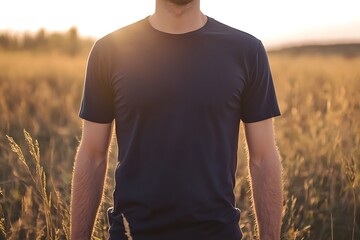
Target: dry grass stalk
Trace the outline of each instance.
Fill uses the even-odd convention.
[[[23,164],[28,172],[34,184],[36,189],[40,195],[42,199],[43,203],[46,226],[46,239],[50,240],[54,239],[54,226],[52,222],[51,209],[52,208],[51,193],[47,194],[47,184],[46,175],[43,167],[40,163],[40,151],[39,144],[37,140],[35,140],[35,144],[29,133],[25,129],[24,131],[25,142],[26,141],[33,161],[35,165],[35,174],[31,171],[29,166],[19,145],[15,142],[13,138],[7,135],[8,140],[12,151],[17,154],[18,158]]]
[[[345,170],[345,174],[349,183],[351,187],[353,199],[353,217],[352,236],[352,240],[356,239],[355,238],[356,218],[356,207],[357,209],[356,202],[355,182],[356,178],[356,166],[354,157],[350,157],[350,158],[343,159],[344,166]]]

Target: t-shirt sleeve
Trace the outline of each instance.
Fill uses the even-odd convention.
[[[251,60],[249,70],[250,68],[249,76],[245,83],[244,92],[241,101],[241,117],[242,121],[246,123],[255,122],[281,115],[277,100],[273,81],[268,59],[265,49],[263,45],[260,40],[255,56]]]
[[[113,121],[114,117],[113,92],[110,85],[108,69],[109,67],[103,56],[104,55],[102,50],[96,42],[89,54],[89,56],[86,69],[84,86],[80,109],[79,114],[80,117],[86,120],[99,123],[109,123]]]

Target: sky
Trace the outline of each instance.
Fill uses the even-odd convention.
[[[360,0],[354,0],[253,0],[217,0],[201,0],[201,8],[204,14],[226,24],[249,33],[262,40],[265,45],[272,47],[287,45],[299,45],[306,43],[360,42]],[[65,31],[73,26],[77,27],[81,35],[98,38],[108,33],[152,14],[155,8],[155,0],[86,0],[64,0],[60,1],[46,0],[0,0],[0,31],[36,31],[41,28],[51,31]]]

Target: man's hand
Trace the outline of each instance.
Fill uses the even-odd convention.
[[[254,208],[256,215],[260,238],[262,240],[279,240],[280,236],[282,215],[283,190],[282,179],[282,170],[280,158],[276,148],[273,127],[273,119],[267,119],[262,121],[245,124],[245,130],[249,153],[249,167],[251,179],[253,200]]]
[[[112,132],[112,124],[102,124],[91,122],[84,120],[82,138],[75,160],[74,170],[72,183],[71,204],[71,215],[70,240],[86,240],[91,239],[92,230],[102,196],[103,189],[107,166],[108,151],[111,140]]]

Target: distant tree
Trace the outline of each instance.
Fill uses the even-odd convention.
[[[10,45],[11,40],[9,35],[5,33],[1,33],[0,36],[0,47],[6,49],[8,49]]]
[[[36,48],[36,42],[34,38],[31,33],[25,32],[22,38],[22,48],[25,50],[31,50]]]
[[[0,33],[0,48],[10,50],[16,50],[19,46],[18,40],[17,36],[11,35],[10,33],[4,32],[5,33]]]
[[[36,34],[35,39],[35,43],[37,44],[35,44],[37,48],[44,48],[48,47],[47,44],[46,32],[44,28],[40,28]]]
[[[75,55],[79,52],[80,48],[79,47],[79,40],[78,31],[76,27],[72,27],[68,30],[67,35],[67,51],[69,54],[74,56]]]

